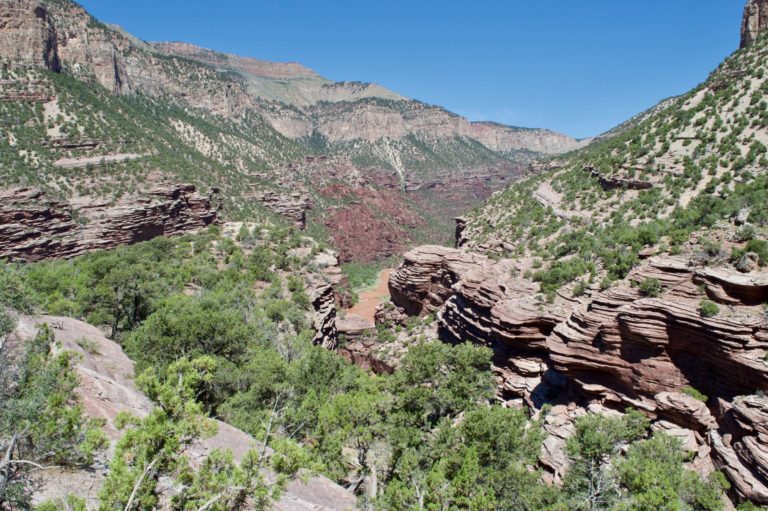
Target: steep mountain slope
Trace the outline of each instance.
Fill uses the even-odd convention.
[[[464,235],[467,244],[482,250],[550,258],[561,257],[579,250],[568,241],[587,238],[581,233],[589,233],[592,240],[599,239],[592,249],[598,254],[609,245],[630,245],[631,237],[620,243],[627,232],[651,231],[646,244],[657,243],[663,235],[671,249],[680,244],[692,230],[713,224],[717,220],[739,212],[740,207],[750,207],[751,213],[743,221],[763,222],[762,203],[749,203],[750,195],[762,191],[768,136],[765,91],[766,42],[761,38],[748,48],[733,55],[697,89],[668,103],[616,137],[595,144],[577,153],[566,161],[552,164],[550,170],[513,186],[470,215]],[[627,258],[638,252],[629,250]]]
[[[642,411],[654,421],[653,428],[680,438],[691,457],[691,467],[703,474],[718,468],[729,478],[733,500],[768,504],[767,444],[760,432],[764,427],[768,381],[768,239],[768,99],[768,37],[757,34],[765,2],[752,0],[745,11],[744,47],[729,57],[701,86],[630,121],[608,138],[542,167],[541,172],[516,182],[457,223],[457,249],[428,246],[411,251],[389,281],[393,302],[403,315],[436,315],[439,339],[453,343],[467,340],[493,348],[499,399],[538,413],[546,405],[566,405],[555,419],[540,460],[557,480],[568,468],[563,449],[572,432],[572,416],[607,408],[622,411],[629,406]]]
[[[289,211],[288,220],[302,227],[306,218],[316,234],[336,240],[345,239],[354,245],[341,247],[346,254],[363,254],[372,260],[399,251],[416,238],[442,242],[451,228],[445,218],[473,206],[521,172],[521,165],[540,155],[572,150],[583,143],[547,130],[528,130],[487,123],[473,123],[444,109],[406,98],[377,85],[354,82],[333,83],[299,64],[269,62],[223,54],[182,43],[144,43],[117,27],[104,25],[71,0],[1,0],[0,5],[0,95],[2,176],[6,186],[41,186],[63,200],[85,196],[121,198],[127,191],[140,193],[167,181],[190,183],[205,193],[211,188],[221,189],[227,205],[223,215],[233,218],[279,216]],[[402,209],[415,208],[420,220],[403,225],[379,208],[369,208],[361,196],[346,193],[347,201],[318,192],[318,183],[356,184],[351,188],[386,194]],[[374,243],[364,249],[338,231],[373,232]],[[365,214],[352,214],[362,200]],[[341,217],[355,218],[353,224],[337,220]],[[399,244],[387,242],[396,231]],[[316,176],[318,157],[325,163]]]

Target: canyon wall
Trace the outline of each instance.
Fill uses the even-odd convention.
[[[739,497],[768,504],[768,438],[762,432],[768,410],[768,400],[760,392],[768,390],[768,325],[762,303],[768,302],[768,273],[756,271],[746,274],[730,269],[695,266],[687,256],[656,256],[645,261],[620,284],[603,291],[593,287],[588,296],[574,297],[562,291],[551,304],[538,291],[538,286],[522,276],[521,261],[497,260],[444,247],[424,246],[409,252],[389,281],[393,303],[411,315],[437,314],[441,340],[449,342],[473,342],[492,347],[499,398],[513,405],[539,410],[545,403],[622,411],[629,407],[639,409],[654,420],[654,429],[667,429],[687,440],[699,459],[725,472]],[[703,299],[718,302],[724,311],[716,317],[704,317],[698,308]],[[644,296],[636,284],[654,278],[662,285],[658,296]]]
[[[0,259],[35,261],[47,259],[70,258],[90,252],[148,240],[158,236],[173,236],[198,230],[218,222],[216,191],[207,196],[200,195],[191,185],[177,185],[155,189],[145,194],[123,198],[113,203],[106,200],[85,198],[64,202],[48,198],[44,192],[36,189],[14,189],[0,191]]]

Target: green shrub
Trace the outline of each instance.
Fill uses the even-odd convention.
[[[4,336],[12,331],[15,327],[16,323],[13,317],[0,305],[0,340]]]
[[[717,316],[720,312],[719,306],[715,303],[709,300],[704,300],[700,302],[699,311],[702,317],[707,318],[711,318]]]
[[[707,403],[709,397],[702,393],[693,387],[687,386],[682,389],[682,393],[690,396],[699,401]]]
[[[645,278],[640,284],[638,289],[641,294],[646,297],[658,297],[661,293],[662,289],[661,284],[659,280],[655,278]]]
[[[768,241],[764,240],[756,239],[752,239],[747,242],[745,249],[746,252],[752,252],[756,253],[759,257],[760,265],[765,266],[768,262]]]
[[[580,280],[574,287],[573,292],[574,296],[580,296],[584,295],[589,288],[589,282],[586,280]]]
[[[0,359],[4,365],[0,377],[0,445],[8,460],[26,460],[46,466],[85,467],[93,463],[95,453],[106,446],[107,440],[100,428],[104,422],[94,419],[87,418],[76,392],[80,380],[74,367],[75,358],[72,352],[52,353],[53,334],[46,324],[39,328],[38,336],[26,345],[18,367],[9,369],[2,346],[0,346]],[[18,470],[3,470],[3,483],[0,487],[0,509],[29,509],[30,489],[35,482],[35,464],[19,464]],[[15,449],[9,448],[12,437],[16,440]]]
[[[750,225],[746,225],[741,227],[737,233],[737,239],[742,242],[745,242],[754,239],[756,235],[756,231],[754,227]]]
[[[372,285],[376,282],[381,268],[377,264],[355,263],[347,263],[342,265],[342,269],[347,276],[351,290],[358,290],[363,289]]]
[[[550,300],[554,299],[554,294],[563,286],[588,273],[594,275],[596,271],[594,263],[587,262],[580,258],[574,258],[567,261],[556,261],[546,270],[536,272],[533,276],[533,280],[540,283],[541,291],[547,295]]]
[[[383,327],[385,328],[377,328],[377,335],[379,342],[384,343],[390,343],[395,342],[397,338],[394,332],[389,328]]]

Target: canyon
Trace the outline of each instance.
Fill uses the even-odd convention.
[[[150,193],[159,176],[170,182],[191,184],[200,189],[220,188],[228,204],[223,216],[240,218],[258,208],[301,229],[309,224],[335,242],[344,261],[372,261],[404,251],[417,239],[443,243],[454,216],[479,204],[521,174],[531,158],[574,150],[588,143],[545,129],[529,129],[469,120],[440,107],[410,99],[378,85],[351,81],[333,82],[299,63],[277,63],[222,53],[185,43],[142,42],[118,27],[104,24],[71,0],[1,0],[0,5],[0,58],[4,63],[0,92],[8,118],[30,117],[28,129],[3,128],[2,139],[10,141],[3,170],[7,188],[42,188],[66,200],[83,194],[111,201],[118,186],[139,194]],[[393,220],[382,200],[403,213]],[[370,240],[355,233],[372,232]],[[86,176],[95,169],[104,170],[95,176]],[[441,239],[429,238],[436,229]],[[42,118],[35,112],[42,105]]]
[[[508,405],[540,410],[546,404],[572,409],[610,410],[639,409],[654,419],[656,426],[688,439],[700,466],[716,467],[727,475],[739,497],[762,503],[768,503],[768,480],[761,468],[768,453],[768,445],[754,429],[765,419],[756,416],[768,407],[768,399],[758,392],[768,390],[768,327],[761,304],[768,300],[768,274],[758,271],[746,275],[735,270],[698,268],[690,257],[654,256],[633,270],[623,284],[601,292],[596,288],[580,299],[564,294],[548,304],[530,282],[520,276],[520,261],[488,259],[484,256],[436,246],[424,246],[407,253],[401,266],[392,274],[389,283],[393,304],[409,315],[437,314],[439,338],[447,342],[471,342],[491,347],[498,385],[497,397]],[[701,299],[709,299],[728,306],[728,316],[704,319],[697,310]],[[657,297],[644,297],[636,285],[649,278],[658,279],[663,289]],[[706,397],[706,404],[685,393],[688,388],[699,389]],[[556,473],[566,468],[551,462],[552,452],[546,457]],[[746,415],[758,421],[749,425]]]
[[[227,234],[211,251],[216,268],[237,276],[253,253],[270,258],[259,281],[250,285],[254,297],[269,297],[271,310],[248,311],[268,338],[302,337],[377,375],[395,375],[411,347],[424,344],[489,347],[497,404],[540,422],[545,438],[531,472],[542,468],[546,485],[562,487],[572,462],[566,447],[584,416],[622,417],[636,409],[650,420],[651,430],[677,438],[687,467],[704,477],[723,472],[732,501],[768,505],[768,259],[766,193],[766,72],[768,1],[750,0],[744,10],[740,49],[693,92],[666,101],[599,138],[579,140],[551,131],[472,121],[373,84],[331,81],[299,63],[276,63],[216,52],[185,43],[149,43],[98,21],[70,0],[0,0],[0,54],[4,63],[0,92],[2,112],[25,119],[24,129],[3,128],[5,186],[0,192],[0,258],[15,264],[74,258],[91,252],[218,228]],[[78,354],[79,391],[87,414],[103,419],[113,447],[120,435],[113,424],[120,409],[146,416],[153,403],[134,386],[133,362],[97,328],[71,318],[22,314],[15,334],[29,342],[40,322],[51,324],[57,342]],[[319,474],[293,481],[275,509],[347,510],[359,506],[352,490],[377,492],[379,474],[363,472],[378,445],[354,449],[340,443],[344,488]],[[352,305],[343,263],[373,263],[405,253],[397,267],[380,272],[374,287],[359,291],[359,303]],[[260,444],[244,432],[219,421],[220,434],[193,447],[197,463],[215,446],[229,448],[238,456]],[[79,484],[101,485],[106,468],[90,474],[54,473],[37,499],[65,496],[55,486],[77,491]],[[362,422],[376,416],[366,395],[342,403]],[[308,302],[299,319],[289,318],[290,300]],[[83,337],[96,344],[93,353],[77,342]],[[293,362],[292,345],[278,354]],[[181,294],[195,296],[197,281]],[[363,446],[369,430],[354,440]],[[463,412],[450,419],[459,427]]]

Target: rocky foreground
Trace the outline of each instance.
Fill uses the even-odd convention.
[[[562,449],[576,417],[588,410],[611,414],[633,406],[654,419],[654,429],[661,429],[681,439],[685,448],[695,455],[692,465],[704,474],[717,468],[725,473],[739,497],[768,504],[768,399],[761,392],[768,389],[768,325],[762,303],[768,302],[768,273],[752,268],[708,267],[697,265],[691,257],[659,255],[646,260],[621,283],[602,292],[597,285],[578,298],[563,290],[551,304],[537,290],[538,285],[523,277],[526,261],[499,260],[444,247],[424,246],[409,252],[389,283],[394,304],[410,315],[437,314],[440,338],[453,342],[472,341],[493,348],[499,398],[510,406],[527,406],[536,413],[546,404],[555,405],[546,421],[550,435],[541,458],[556,480],[567,467]],[[702,300],[715,301],[723,311],[715,317],[705,317],[699,310]],[[644,296],[638,285],[647,279],[657,279],[661,289],[652,296]]]
[[[152,402],[135,387],[134,380],[133,363],[123,352],[118,344],[108,339],[95,327],[70,318],[46,316],[36,317],[21,317],[14,338],[23,343],[35,336],[40,324],[50,325],[61,350],[75,352],[79,358],[76,368],[80,378],[78,390],[87,416],[103,419],[105,423],[103,427],[113,446],[123,434],[115,425],[116,416],[123,411],[139,417],[145,417],[153,406]],[[344,511],[356,508],[356,499],[353,494],[323,476],[312,476],[303,481],[298,479],[291,482],[282,498],[272,506],[279,511]],[[38,489],[34,497],[36,503],[51,499],[62,498],[69,494],[77,494],[91,504],[98,503],[97,496],[107,474],[106,464],[97,465],[93,470],[53,469],[41,473]],[[230,450],[238,462],[251,449],[261,449],[261,444],[242,431],[216,420],[217,433],[213,437],[201,440],[190,447],[187,453],[194,465],[198,465],[215,449]],[[161,485],[162,499],[167,500],[173,495],[174,487]]]

